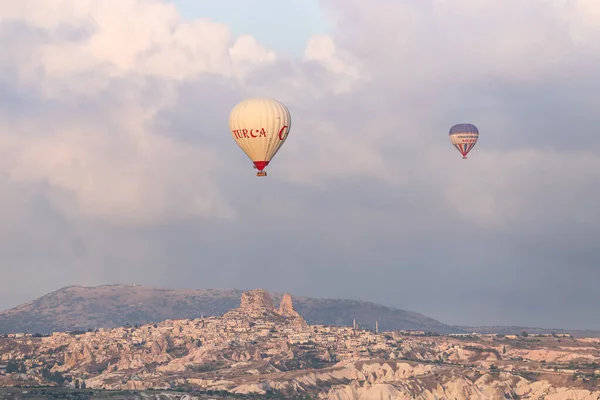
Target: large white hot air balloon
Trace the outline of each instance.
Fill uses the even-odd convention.
[[[266,176],[264,169],[270,162],[286,140],[291,126],[291,114],[284,104],[276,100],[265,98],[253,98],[241,101],[232,110],[229,117],[229,126],[233,137],[236,142],[254,164],[254,168],[258,169],[257,176]]]

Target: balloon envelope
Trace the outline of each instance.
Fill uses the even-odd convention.
[[[258,171],[257,176],[266,176],[264,169],[270,162],[286,140],[291,126],[291,114],[285,105],[277,100],[265,98],[252,98],[241,101],[233,108],[229,117],[229,127],[235,141],[254,164]]]
[[[472,124],[465,123],[461,124],[457,124],[451,127],[449,134],[451,142],[458,150],[463,156],[463,159],[466,159],[468,154],[475,145],[477,141],[479,136],[479,132],[477,127]]]

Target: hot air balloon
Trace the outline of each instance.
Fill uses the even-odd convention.
[[[479,133],[478,128],[472,124],[465,123],[463,124],[458,124],[451,127],[449,134],[451,142],[458,150],[463,156],[463,159],[466,159],[468,154],[475,145],[478,139]]]
[[[235,141],[254,164],[254,168],[258,170],[256,176],[267,176],[265,168],[284,143],[288,135],[291,125],[291,114],[284,104],[276,100],[265,98],[250,98],[242,101],[233,108],[229,117],[229,126]]]

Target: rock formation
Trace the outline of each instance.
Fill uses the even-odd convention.
[[[258,289],[249,291],[243,293],[241,297],[241,304],[239,308],[242,310],[274,312],[273,300],[267,291],[263,289]]]
[[[303,317],[299,313],[294,310],[293,303],[291,295],[287,294],[283,295],[278,310],[274,307],[272,298],[266,290],[262,289],[256,289],[250,291],[244,292],[241,297],[241,303],[239,307],[224,314],[224,318],[264,318],[277,321],[290,323],[296,326],[306,326],[307,324]]]
[[[279,308],[279,311],[278,311],[280,315],[288,317],[301,318],[300,313],[299,315],[293,306],[293,303],[291,295],[286,293],[287,294],[284,294],[281,300]]]
[[[224,318],[241,318],[250,319],[270,317],[277,315],[274,307],[272,298],[266,290],[262,289],[257,289],[245,292],[241,295],[241,302],[239,307],[231,310],[224,314]]]
[[[293,325],[302,326],[307,326],[305,319],[294,309],[291,295],[286,293],[282,297],[279,308],[278,314],[286,318],[292,320]]]

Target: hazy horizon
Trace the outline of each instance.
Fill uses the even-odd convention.
[[[0,309],[10,308],[70,284],[92,286],[118,281],[169,287],[257,287],[311,297],[354,298],[420,313],[450,325],[506,325],[576,329],[600,329],[595,312],[600,300],[600,145],[598,105],[600,101],[600,3],[565,0],[442,1],[271,0],[252,6],[242,1],[139,0],[95,2],[91,0],[26,0],[0,4],[0,38],[5,45],[0,56],[0,203],[2,271]],[[293,118],[289,137],[267,169],[267,178],[257,178],[251,163],[235,143],[228,128],[229,111],[238,101],[255,96],[274,97],[287,105]],[[456,123],[474,123],[480,130],[480,139],[465,161],[449,141],[448,129]]]

